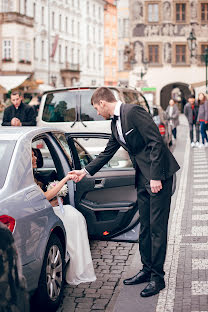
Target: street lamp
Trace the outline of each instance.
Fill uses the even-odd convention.
[[[56,87],[56,83],[57,79],[56,75],[52,75],[51,78],[53,88],[54,87]]]
[[[195,55],[196,57],[200,57],[200,60],[204,62],[205,62],[206,74],[206,94],[208,94],[208,48],[206,48],[204,52],[204,54],[200,55]],[[191,53],[191,57],[194,57],[193,52],[196,48],[196,40],[197,40],[193,33],[193,31],[191,31],[188,38],[187,37],[188,45],[189,49]]]
[[[193,54],[193,52],[196,48],[196,37],[194,35],[193,31],[191,31],[188,38],[187,39],[188,43],[188,47],[191,53],[191,59],[194,55]]]

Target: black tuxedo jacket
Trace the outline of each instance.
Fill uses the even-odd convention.
[[[135,168],[137,172],[141,171],[148,181],[153,180],[164,180],[172,176],[180,168],[174,157],[165,144],[155,123],[150,115],[142,108],[137,105],[127,104],[122,104],[120,113],[123,136],[126,142],[126,145],[121,142],[119,138],[115,121],[112,121],[111,126],[112,134],[104,151],[98,155],[98,157],[91,162],[84,168],[93,176],[98,171],[109,161],[119,148],[122,145],[128,152]]]

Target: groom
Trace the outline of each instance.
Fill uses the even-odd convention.
[[[91,100],[93,107],[97,110],[97,114],[102,116],[106,119],[112,118],[111,128],[112,133],[105,150],[101,153],[82,170],[74,170],[72,173],[76,174],[75,182],[79,182],[88,172],[92,176],[103,167],[112,157],[121,146],[127,150],[135,168],[136,172],[135,182],[137,187],[138,207],[140,215],[140,229],[139,246],[143,267],[141,271],[131,278],[124,280],[124,285],[133,285],[148,282],[147,286],[139,293],[143,297],[148,297],[156,294],[165,287],[164,277],[165,273],[163,269],[165,259],[167,243],[167,229],[171,199],[172,185],[172,177],[175,172],[179,170],[179,166],[174,157],[164,143],[162,138],[156,125],[149,114],[142,108],[138,105],[124,104],[117,100],[111,91],[107,87],[102,87],[95,90]]]

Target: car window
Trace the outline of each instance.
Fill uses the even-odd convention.
[[[51,170],[56,170],[54,162],[48,147],[44,140],[45,139],[39,139],[32,142],[32,148],[37,148],[40,152],[38,153],[42,156],[39,157],[42,157],[42,163],[40,167],[37,168],[40,169],[42,168],[42,171],[50,169]]]
[[[70,165],[71,167],[72,165],[72,160],[70,148],[69,149],[68,143],[64,134],[62,133],[55,133],[57,134],[53,134],[53,135],[61,146],[65,154],[65,155],[67,158]]]
[[[86,166],[88,163],[102,152],[107,144],[108,140],[109,139],[95,138],[89,138],[85,139],[81,138],[76,138],[75,145],[78,152],[79,157],[81,165],[82,168]],[[132,168],[132,163],[127,152],[121,147],[120,148],[109,162],[103,167],[108,168]]]
[[[0,140],[0,188],[2,188],[5,182],[5,181],[9,167],[9,166],[14,149],[16,142],[17,141]]]
[[[75,91],[65,91],[61,92],[52,92],[48,94],[47,94],[44,107],[42,119],[47,122],[72,122],[76,120],[76,109],[77,95]]]

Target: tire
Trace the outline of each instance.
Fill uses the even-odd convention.
[[[39,281],[38,288],[34,297],[33,304],[35,303],[35,307],[40,311],[49,311],[51,312],[56,311],[60,304],[63,292],[64,280],[64,253],[62,245],[60,240],[56,234],[52,234],[48,242],[46,249]]]

